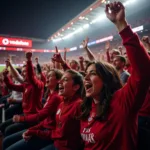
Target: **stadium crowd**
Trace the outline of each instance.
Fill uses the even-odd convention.
[[[64,52],[64,56],[60,55],[56,46],[56,52],[53,56],[50,64],[40,65],[39,58],[35,58],[36,65],[33,65],[33,56],[32,52],[28,52],[24,55],[26,61],[22,67],[14,68],[9,58],[5,60],[6,66],[5,70],[0,75],[0,109],[5,109],[5,115],[0,114],[1,120],[5,117],[5,121],[1,122],[0,127],[2,142],[2,150],[9,150],[92,150],[150,150],[150,87],[150,40],[148,36],[144,36],[141,40],[132,30],[126,19],[124,5],[120,2],[114,2],[106,5],[105,12],[107,17],[116,27],[122,39],[123,46],[118,46],[118,49],[114,49],[110,42],[106,43],[103,53],[93,53],[88,46],[88,37],[82,43],[87,57],[80,56],[78,59],[68,59],[66,55],[67,51]]]

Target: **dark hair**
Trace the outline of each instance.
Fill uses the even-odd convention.
[[[103,86],[102,90],[100,94],[100,102],[97,106],[97,113],[95,119],[97,119],[101,121],[105,119],[106,119],[107,114],[109,107],[110,102],[114,93],[122,87],[122,85],[120,79],[116,70],[111,64],[104,62],[90,62],[87,66],[86,70],[90,65],[94,64],[96,68],[97,75],[101,78],[103,82]],[[79,117],[82,119],[87,119],[85,118],[89,117],[92,104],[93,99],[90,97],[86,97],[83,102],[81,106],[82,112],[81,116]]]
[[[126,64],[126,58],[124,56],[120,55],[116,55],[115,57],[119,58],[121,62],[124,62],[122,63]]]
[[[49,72],[53,71],[55,74],[57,80],[60,80],[62,76],[62,72],[56,69],[51,69]],[[57,84],[55,91],[58,91],[59,89],[59,84]]]
[[[39,63],[36,65],[37,70],[37,74],[41,74],[41,71],[42,73],[41,67]]]
[[[81,74],[84,78],[85,76],[86,75],[84,71],[79,71],[80,75]]]
[[[84,89],[83,80],[83,76],[78,72],[74,70],[66,70],[68,71],[64,71],[70,73],[72,77],[72,79],[74,83],[74,85],[80,85],[80,87],[77,91],[76,94],[82,98],[83,98],[84,94]]]

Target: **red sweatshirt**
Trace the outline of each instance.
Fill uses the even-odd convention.
[[[139,116],[141,116],[150,117],[150,86],[149,89],[147,93],[146,98],[143,105],[142,106],[142,107],[139,112]]]
[[[44,84],[45,86],[46,82],[46,78],[45,75],[41,72],[41,80]]]
[[[44,109],[41,109],[38,113],[25,116],[21,116],[20,120],[22,121],[20,122],[39,122],[43,120],[52,115],[53,115],[61,101],[61,97],[59,96],[57,92],[53,92],[55,93],[49,94],[49,95],[43,108]]]
[[[26,83],[19,85],[14,85],[11,80],[7,77],[4,78],[4,82],[5,82],[8,88],[14,90],[14,91],[23,92],[23,96],[22,105],[23,111],[25,115],[32,114],[39,112],[39,109],[40,111],[42,107],[42,103],[41,103],[43,92],[44,86],[43,82],[37,79],[34,73],[34,69],[33,68],[32,63],[31,61],[27,61],[27,79],[28,83]]]
[[[66,63],[62,64],[63,70],[65,71],[69,69],[71,69],[69,65],[65,62]]]
[[[54,144],[57,149],[62,150],[79,150],[81,146],[80,126],[80,122],[77,118],[79,115],[81,111],[80,110],[80,106],[82,101],[79,97],[75,97],[72,101],[68,102],[65,101],[60,104],[57,110],[56,117],[56,129],[52,131],[52,139],[54,140]]]
[[[132,74],[127,83],[124,87],[119,90],[115,92],[110,103],[110,107],[108,113],[107,120],[101,122],[92,118],[95,116],[96,111],[95,109],[96,105],[93,103],[89,118],[81,121],[81,134],[83,139],[85,143],[85,147],[84,150],[136,150],[137,148],[137,120],[138,112],[144,101],[146,93],[148,89],[150,81],[150,70],[145,69],[150,66],[150,60],[145,50],[142,45],[141,45],[137,35],[133,33],[129,26],[119,33],[123,39],[123,43],[126,48],[129,59],[133,68]]]
[[[31,121],[32,118],[32,122],[34,121],[41,120],[45,118],[47,118],[39,124],[33,127],[29,128],[28,133],[30,135],[34,135],[39,137],[43,139],[51,140],[51,133],[54,128],[55,130],[56,124],[56,122],[55,117],[58,106],[62,100],[61,101],[61,97],[57,94],[59,93],[56,93],[56,92],[49,96],[49,99],[48,97],[47,101],[44,107],[39,113],[34,115],[30,115],[26,117],[26,121]]]

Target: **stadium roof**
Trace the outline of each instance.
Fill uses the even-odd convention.
[[[104,13],[104,9],[106,4],[115,1],[113,0],[98,0],[96,1],[84,10],[81,13],[71,20],[48,38],[48,42],[49,41],[53,40],[54,42],[57,41],[61,41],[59,40],[70,38],[72,35],[77,33],[84,29],[86,30],[89,26],[90,24],[94,24],[96,22],[104,19],[105,18],[106,18]],[[122,2],[126,5],[127,5],[137,0],[119,0]]]

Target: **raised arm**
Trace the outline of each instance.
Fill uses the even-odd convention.
[[[143,103],[150,83],[150,77],[149,79],[150,73],[150,69],[146,69],[150,67],[150,59],[147,53],[139,39],[137,35],[132,30],[128,24],[125,18],[125,10],[123,5],[119,2],[115,2],[107,5],[106,6],[106,14],[109,19],[114,23],[120,33],[120,35],[123,41],[123,45],[125,46],[127,53],[129,59],[132,67],[133,67],[133,71],[132,74],[127,83],[122,89],[120,93],[121,93],[120,97],[125,97],[124,99],[120,99],[120,100],[125,108],[129,110],[132,109],[132,113],[133,111],[137,112],[139,110]],[[111,10],[111,14],[110,12],[109,10]]]
[[[64,48],[64,59],[66,62],[67,58],[67,48]]]
[[[9,67],[11,72],[13,76],[18,82],[23,83],[24,83],[24,79],[23,78],[13,66],[10,61],[10,59],[7,59],[6,62],[7,67]]]
[[[110,52],[110,43],[108,42],[106,42],[105,47],[107,59],[107,62],[111,63]]]
[[[80,70],[81,71],[85,71],[84,64],[83,66],[84,59],[81,55],[79,58]]]
[[[56,62],[61,64],[64,70],[64,71],[72,68],[70,68],[70,67],[62,57],[60,53],[55,53],[53,56],[52,60]],[[55,65],[55,67],[56,67],[56,66]]]
[[[41,66],[40,66],[38,57],[36,57],[35,60],[36,64],[37,72],[41,77],[41,81],[45,84],[44,85],[46,84],[46,78],[44,74],[42,72]]]
[[[7,69],[3,72],[4,80],[4,81],[7,87],[11,90],[20,92],[24,92],[24,85],[23,84],[19,85],[17,85],[13,84],[13,83],[9,77],[8,76],[8,70]]]
[[[106,6],[106,12],[107,16],[115,25],[120,33],[120,35],[123,41],[123,45],[124,45],[127,51],[127,54],[132,65],[137,76],[142,77],[140,76],[145,76],[149,75],[150,70],[149,72],[146,68],[147,67],[150,65],[150,60],[146,51],[143,46],[140,42],[140,41],[138,37],[135,33],[133,33],[125,18],[125,11],[124,7],[121,2],[113,2],[115,3],[111,3],[107,5]],[[111,12],[110,14],[109,10],[110,8]],[[140,60],[142,61],[139,61]]]
[[[82,44],[84,49],[85,50],[90,61],[95,61],[96,59],[94,55],[91,51],[88,46],[89,38],[85,38],[87,39],[83,40]]]
[[[32,57],[32,53],[31,52],[27,52],[26,54],[27,64],[26,62],[27,67],[26,65],[27,76],[26,74],[27,78],[27,79],[30,83],[39,88],[43,88],[44,85],[42,81],[38,80],[35,74],[34,68],[32,64],[32,59],[31,61]]]

